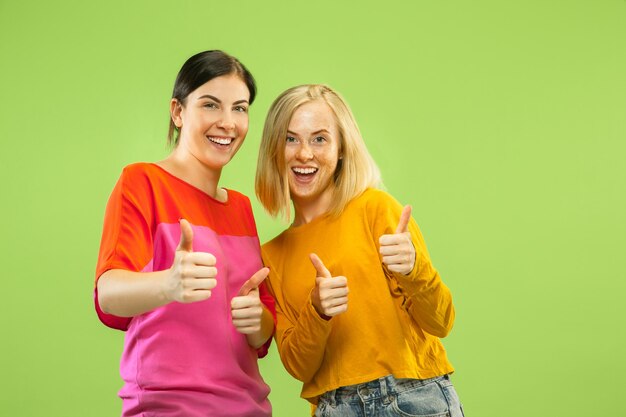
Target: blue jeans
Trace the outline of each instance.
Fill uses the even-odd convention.
[[[315,416],[320,417],[333,417],[337,416],[354,417],[389,417],[394,416],[417,417],[464,417],[463,411],[457,394],[450,380],[448,375],[423,380],[411,379],[396,379],[390,375],[366,383],[343,387],[324,393],[319,400]]]

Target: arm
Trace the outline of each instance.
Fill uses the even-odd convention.
[[[107,271],[100,276],[97,283],[98,301],[102,312],[120,317],[132,317],[147,312],[170,302],[163,290],[163,282],[168,270],[146,273],[136,272],[119,269],[113,269]]]
[[[302,307],[294,310],[291,304],[287,303],[285,297],[279,277],[273,276],[267,283],[268,290],[275,300],[276,312],[276,328],[275,339],[281,360],[287,371],[295,378],[306,383],[312,379],[320,367],[324,358],[326,342],[332,329],[332,318],[328,319],[322,318],[313,305],[312,300],[312,293],[316,288],[312,288]],[[269,265],[269,258],[264,255],[265,262]],[[271,274],[275,274],[276,269],[271,266]]]
[[[380,214],[387,224],[384,228],[385,233],[381,236],[379,242],[383,265],[387,275],[393,277],[398,283],[407,300],[405,306],[406,310],[417,324],[429,333],[438,337],[444,337],[448,335],[454,323],[455,312],[450,291],[442,281],[438,273],[432,265],[421,233],[417,225],[410,215],[412,211],[408,205],[399,216],[399,206],[390,205],[387,210]],[[389,233],[392,228],[391,224],[399,224],[394,233]]]
[[[284,313],[278,302],[276,308],[277,319],[276,332],[276,341],[281,360],[287,371],[295,378],[305,383],[310,381],[317,372],[321,365],[324,357],[326,343],[332,328],[332,319],[327,320],[319,316],[310,300],[301,309],[295,322]]]
[[[173,301],[188,303],[200,301],[207,299],[211,296],[211,290],[217,283],[215,277],[217,273],[215,266],[215,257],[209,253],[193,252],[192,248],[193,234],[192,228],[186,220],[182,219],[180,223],[181,229],[181,239],[176,251],[172,266],[166,270],[155,272],[136,272],[120,269],[112,269],[104,272],[97,281],[98,302],[103,312],[120,317],[132,317],[152,310]]]
[[[424,267],[424,270],[413,277],[399,277],[394,273],[398,280],[400,286],[408,296],[408,300],[406,306],[406,310],[411,316],[424,330],[433,335],[442,338],[447,336],[453,327],[455,316],[455,311],[450,291],[446,285],[442,282],[437,271],[430,265]]]
[[[315,286],[311,291],[307,302],[291,331],[284,331],[282,340],[279,344],[279,351],[284,365],[293,376],[304,382],[310,381],[320,367],[324,358],[326,342],[332,328],[332,318],[347,311],[348,305],[348,289],[346,277],[340,276],[333,277],[322,261],[317,255],[312,253],[310,259],[317,273]]]

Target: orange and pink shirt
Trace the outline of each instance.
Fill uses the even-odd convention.
[[[249,198],[229,189],[227,202],[220,202],[188,183],[174,176],[154,163],[136,163],[125,168],[112,193],[107,206],[95,280],[107,270],[116,269],[145,272],[164,270],[171,266],[180,237],[179,218],[185,218],[190,222],[194,233],[193,250],[212,253],[217,258],[218,283],[208,300],[187,304],[174,302],[132,318],[118,317],[104,313],[99,306],[96,292],[95,303],[98,317],[107,326],[126,331],[124,348],[120,368],[124,384],[119,394],[123,401],[123,416],[193,417],[198,416],[271,416],[271,407],[267,398],[270,390],[258,371],[257,358],[266,355],[269,342],[258,351],[248,345],[245,335],[239,333],[232,324],[230,303],[245,281],[262,267],[258,237]],[[273,300],[263,284],[260,289],[261,301],[274,314]]]

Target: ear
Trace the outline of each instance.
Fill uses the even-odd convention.
[[[338,145],[338,159],[341,160],[343,159],[343,153],[345,146],[345,141],[343,133],[340,133],[340,139]]]
[[[172,98],[170,102],[170,112],[171,118],[175,126],[180,129],[182,126],[182,119],[181,114],[183,109],[182,105],[176,98]]]

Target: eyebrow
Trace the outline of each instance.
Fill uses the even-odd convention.
[[[205,94],[205,95],[198,97],[198,100],[205,99],[210,99],[220,104],[222,103],[222,101],[216,97],[209,94]],[[232,104],[234,104],[248,103],[248,100],[243,99],[241,100],[236,101]]]
[[[330,132],[326,129],[322,128],[324,129],[322,129],[312,132],[313,135],[325,132],[326,133],[330,134]],[[287,133],[290,134],[297,136],[298,134],[295,132],[288,130],[287,129]]]

